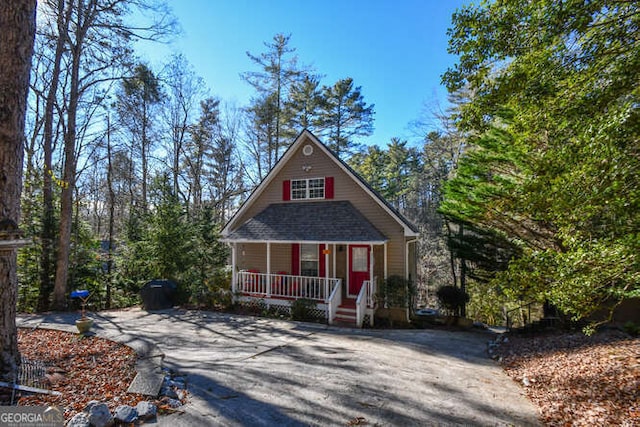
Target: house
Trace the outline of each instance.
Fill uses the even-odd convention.
[[[393,274],[415,281],[417,229],[310,132],[304,130],[221,232],[223,238],[232,248],[232,290],[240,302],[249,303],[258,301],[272,307],[286,309],[298,298],[314,300],[318,312],[327,318],[328,323],[345,322],[361,326],[365,323],[372,324],[376,307],[374,295],[379,282]]]

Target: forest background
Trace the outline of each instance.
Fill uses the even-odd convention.
[[[452,16],[449,49],[460,61],[442,76],[451,94],[447,108],[414,120],[413,128],[422,143],[416,145],[395,137],[384,145],[359,146],[358,137],[372,134],[376,106],[365,99],[365,90],[349,76],[331,83],[299,59],[292,35],[278,34],[264,43],[264,51],[248,53],[254,67],[242,76],[255,93],[249,105],[233,108],[211,94],[183,56],[177,54],[156,70],[135,55],[133,40],[163,40],[175,31],[176,23],[162,2],[147,0],[49,0],[40,2],[27,122],[21,228],[34,242],[19,252],[19,311],[68,309],[70,289],[90,289],[95,309],[136,304],[141,284],[156,277],[178,281],[184,302],[219,304],[228,285],[228,248],[217,240],[220,229],[305,127],[313,132],[420,229],[417,304],[432,304],[435,289],[446,284],[465,289],[471,296],[467,315],[489,323],[501,323],[505,308],[533,300],[546,301],[578,319],[609,303],[640,296],[638,196],[639,146],[640,14],[636,2],[607,0],[564,2],[499,1],[461,8]],[[150,18],[144,29],[130,22],[131,12]]]

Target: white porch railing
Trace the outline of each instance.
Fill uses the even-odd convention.
[[[357,327],[363,327],[364,318],[367,313],[367,308],[374,308],[375,300],[374,302],[375,288],[375,284],[376,280],[375,279],[371,281],[370,280],[364,281],[356,300],[356,323]]]
[[[375,295],[377,291],[376,286],[377,280],[376,276],[372,281],[368,281],[364,283],[363,282],[363,287],[368,285],[367,296],[367,307],[371,308],[375,308]]]
[[[246,271],[239,271],[237,275],[237,291],[243,294],[247,294],[251,296],[294,298],[292,299],[306,298],[326,302],[329,297],[341,281],[337,278],[310,277],[306,276],[297,276],[281,274],[269,274]]]
[[[336,316],[338,307],[342,304],[342,284],[340,279],[334,288],[327,302],[327,318],[329,324],[333,324]]]

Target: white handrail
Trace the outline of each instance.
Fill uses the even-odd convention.
[[[375,278],[373,280],[368,282],[369,285],[367,302],[367,307],[371,308],[375,308],[375,297],[374,299],[377,290],[376,289],[377,277],[373,277]]]
[[[365,313],[366,315],[366,310],[368,298],[368,292],[370,285],[370,281],[364,281],[356,300],[356,325],[361,328],[363,324]]]
[[[327,301],[327,318],[330,325],[334,323],[334,320],[336,316],[338,307],[342,304],[342,283],[339,278],[338,281],[331,294]]]

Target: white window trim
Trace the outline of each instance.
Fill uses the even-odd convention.
[[[325,177],[316,177],[313,178],[292,179],[290,187],[290,200],[318,200],[326,198],[326,181]],[[322,180],[322,197],[310,197],[310,189],[309,182],[316,180]],[[297,196],[296,190],[300,191],[302,189],[294,189],[294,182],[300,182],[305,181],[305,193],[304,197],[298,197],[294,197],[294,193]],[[321,188],[319,187],[315,187],[314,189]]]
[[[320,268],[320,258],[321,254],[320,253],[318,244],[313,244],[302,243],[300,246],[300,255],[299,259],[300,261],[300,265],[299,270],[301,275],[303,275],[303,262],[315,263],[315,269],[316,275],[310,277],[317,277],[321,275]],[[313,258],[309,258],[305,259],[303,257],[303,253],[305,248],[311,248],[313,253]]]

